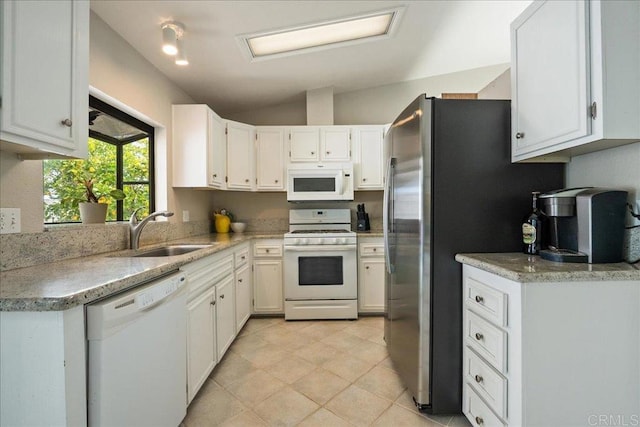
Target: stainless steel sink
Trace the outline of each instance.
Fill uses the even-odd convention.
[[[206,244],[183,244],[179,245],[174,245],[166,246],[148,250],[138,253],[130,255],[132,257],[163,257],[180,255],[192,252],[198,250],[212,247],[214,245]]]

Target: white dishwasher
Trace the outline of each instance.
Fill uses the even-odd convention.
[[[86,310],[88,350],[88,424],[93,427],[102,426],[154,426],[178,427],[186,413],[187,402],[186,387],[186,277],[184,273],[175,273],[88,306]]]

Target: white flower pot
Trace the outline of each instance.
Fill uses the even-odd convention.
[[[104,203],[97,203],[81,202],[79,204],[80,216],[83,224],[94,223],[104,223],[106,219],[108,204]]]

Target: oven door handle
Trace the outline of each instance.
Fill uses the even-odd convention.
[[[298,246],[286,246],[285,244],[284,249],[285,251],[294,252],[333,252],[352,251],[356,250],[356,245],[342,245],[338,246],[332,245],[320,245]]]

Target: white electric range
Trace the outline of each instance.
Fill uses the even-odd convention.
[[[289,213],[289,232],[284,235],[284,280],[285,320],[306,319],[357,319],[357,234],[351,230],[351,214],[349,209],[291,209]]]

